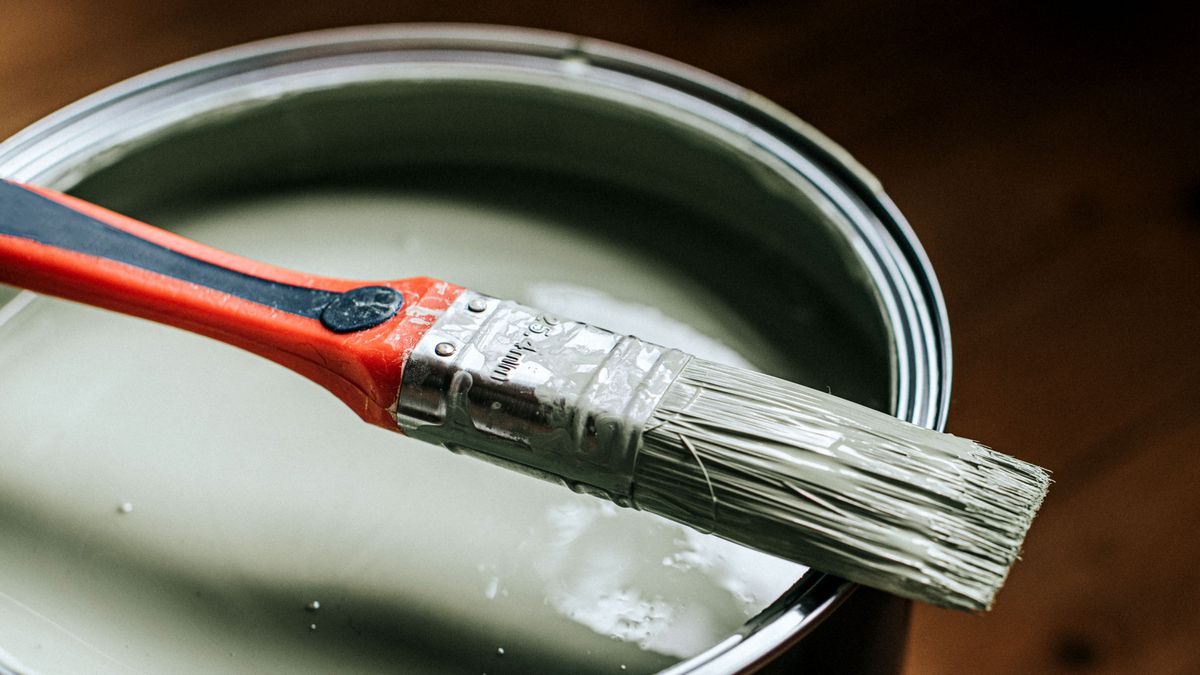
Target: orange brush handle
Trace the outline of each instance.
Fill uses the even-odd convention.
[[[397,431],[393,413],[407,357],[435,319],[460,295],[462,287],[423,277],[377,282],[362,282],[316,276],[275,267],[226,253],[71,197],[41,188],[0,181],[0,282],[10,284],[171,325],[234,345],[280,363],[330,390],[367,422]]]

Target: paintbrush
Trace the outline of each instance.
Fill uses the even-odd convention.
[[[365,283],[301,274],[230,255],[74,198],[36,187],[0,181],[0,281],[134,315],[219,339],[279,362],[329,389],[368,422],[638,509],[870,586],[940,606],[978,611],[989,607],[1014,561],[1050,481],[1045,470],[964,439],[932,431],[819,391],[752,371],[716,364],[681,352],[427,278]]]

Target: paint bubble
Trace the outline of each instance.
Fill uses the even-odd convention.
[[[119,505],[117,509],[118,513],[123,514],[128,514],[132,512],[134,508],[133,502],[125,501]]]
[[[317,600],[313,600],[306,604],[305,609],[310,612],[319,610],[321,606],[320,602]]]

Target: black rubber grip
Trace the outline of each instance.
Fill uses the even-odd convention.
[[[114,261],[211,289],[281,311],[319,320],[332,331],[342,333],[370,328],[392,317],[404,302],[402,294],[384,286],[370,286],[354,289],[343,293],[282,283],[250,275],[183,254],[125,231],[16,184],[0,180],[0,234],[21,238],[65,250]]]

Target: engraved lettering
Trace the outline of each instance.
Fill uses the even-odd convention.
[[[542,336],[547,332],[549,326],[554,326],[560,322],[555,318],[542,315],[527,327],[518,340],[507,351],[492,370],[490,378],[498,382],[505,382],[509,380],[511,372],[519,367],[528,353],[536,353],[537,349],[532,339],[535,335]]]

